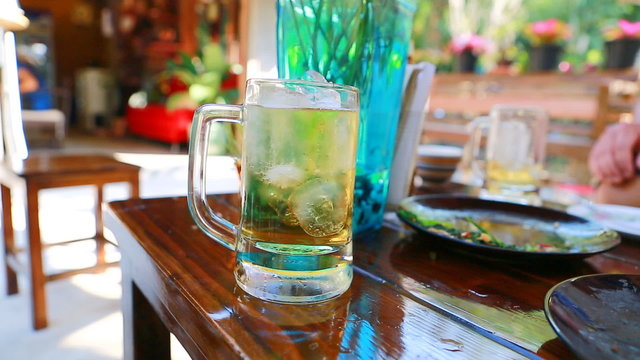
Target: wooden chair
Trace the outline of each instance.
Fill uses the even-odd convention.
[[[598,104],[596,117],[593,125],[591,137],[596,140],[602,133],[608,125],[618,122],[630,122],[634,121],[633,116],[633,109],[639,90],[637,81],[615,80],[608,84],[599,86],[598,91]]]
[[[410,194],[413,182],[417,155],[417,149],[428,106],[429,95],[435,70],[435,65],[425,62],[410,64],[406,68],[404,93],[395,144],[394,155],[391,168],[387,204],[387,210],[394,210],[402,199]]]
[[[49,128],[53,130],[52,143],[57,146],[61,146],[66,135],[67,120],[70,116],[71,112],[71,105],[72,97],[70,89],[66,87],[53,89],[52,93],[56,101],[55,108],[43,110],[22,110],[22,122],[28,135],[30,128]]]
[[[131,189],[130,195],[135,198],[139,197],[139,167],[119,162],[110,157],[101,155],[28,155],[20,113],[17,71],[15,64],[15,40],[5,38],[4,54],[0,54],[2,69],[2,117],[0,153],[3,157],[0,163],[0,181],[2,200],[2,211],[4,242],[4,257],[6,268],[7,292],[12,295],[18,292],[17,272],[25,270],[30,273],[32,311],[34,329],[41,329],[47,326],[47,316],[45,296],[45,283],[82,272],[101,270],[108,265],[105,260],[105,239],[102,232],[102,216],[101,205],[103,197],[103,186],[108,183],[125,182],[129,184]],[[66,187],[82,185],[92,185],[98,188],[95,212],[96,226],[95,238],[65,241],[56,245],[78,241],[95,240],[97,260],[96,265],[92,267],[55,274],[45,274],[43,267],[43,247],[40,232],[38,192],[43,189]],[[24,209],[26,222],[28,256],[26,265],[20,263],[17,255],[21,251],[16,248],[12,215],[12,197],[19,195],[26,196]]]

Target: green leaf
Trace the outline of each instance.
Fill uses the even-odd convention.
[[[182,92],[178,92],[171,95],[167,98],[166,102],[166,106],[168,110],[186,109],[193,109],[197,108],[199,104],[195,102],[187,91]]]
[[[208,103],[208,99],[214,99],[217,92],[217,88],[213,88],[213,87],[201,84],[196,83],[189,87],[189,96],[195,101],[200,104]]]
[[[426,228],[431,227],[438,225],[449,228],[454,228],[454,225],[450,222],[435,220],[425,216],[422,214],[405,209],[400,209],[397,211],[399,215],[413,222],[417,222],[418,223]]]
[[[499,246],[504,247],[505,247],[506,244],[496,238],[496,237],[481,226],[471,218],[469,217],[468,217],[464,219],[474,226],[481,232],[487,234],[493,242]]]
[[[228,65],[224,51],[220,45],[216,43],[209,43],[203,47],[202,52],[202,61],[205,71],[208,72],[212,71],[220,73],[224,73],[228,70]]]
[[[175,60],[170,59],[168,61],[167,59],[166,65],[165,67],[167,72],[172,72],[178,70],[179,68],[178,64],[174,61]]]
[[[185,70],[176,70],[168,74],[174,76],[183,82],[188,85],[192,84],[197,81],[197,79],[196,75],[195,75],[189,71]]]
[[[198,77],[196,82],[200,84],[205,85],[212,87],[219,88],[222,80],[222,78],[221,74],[213,71],[209,71],[202,74]]]
[[[182,69],[192,73],[192,74],[196,74],[198,73],[196,68],[190,56],[185,53],[182,52],[178,53],[178,54],[181,60],[181,62],[180,66]]]

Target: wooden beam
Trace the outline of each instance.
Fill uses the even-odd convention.
[[[245,85],[247,78],[247,65],[248,57],[249,35],[249,14],[250,0],[240,0],[239,19],[239,62],[243,67],[243,71],[239,76],[238,82],[239,92],[239,99],[244,99]]]
[[[178,10],[179,14],[179,20],[178,24],[180,41],[180,47],[182,51],[188,54],[194,55],[197,49],[196,28],[198,21],[195,9],[196,4],[196,0],[182,0],[178,2],[179,6]]]

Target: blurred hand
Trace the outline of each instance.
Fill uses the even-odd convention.
[[[619,184],[633,177],[635,173],[636,168],[640,168],[640,156],[636,155],[640,149],[640,123],[621,123],[608,127],[596,142],[589,155],[589,167],[592,175],[604,183],[613,184]]]
[[[593,197],[595,203],[614,204],[635,207],[640,207],[640,177],[637,176],[619,185],[603,183],[598,186]]]

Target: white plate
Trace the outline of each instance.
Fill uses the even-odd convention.
[[[418,146],[418,155],[424,157],[452,158],[458,158],[462,156],[463,148],[461,147],[449,145],[424,144]]]
[[[604,204],[592,204],[588,205],[579,204],[568,207],[567,212],[571,214],[587,218],[597,222],[604,226],[617,231],[633,235],[640,236],[640,208],[627,206]]]

